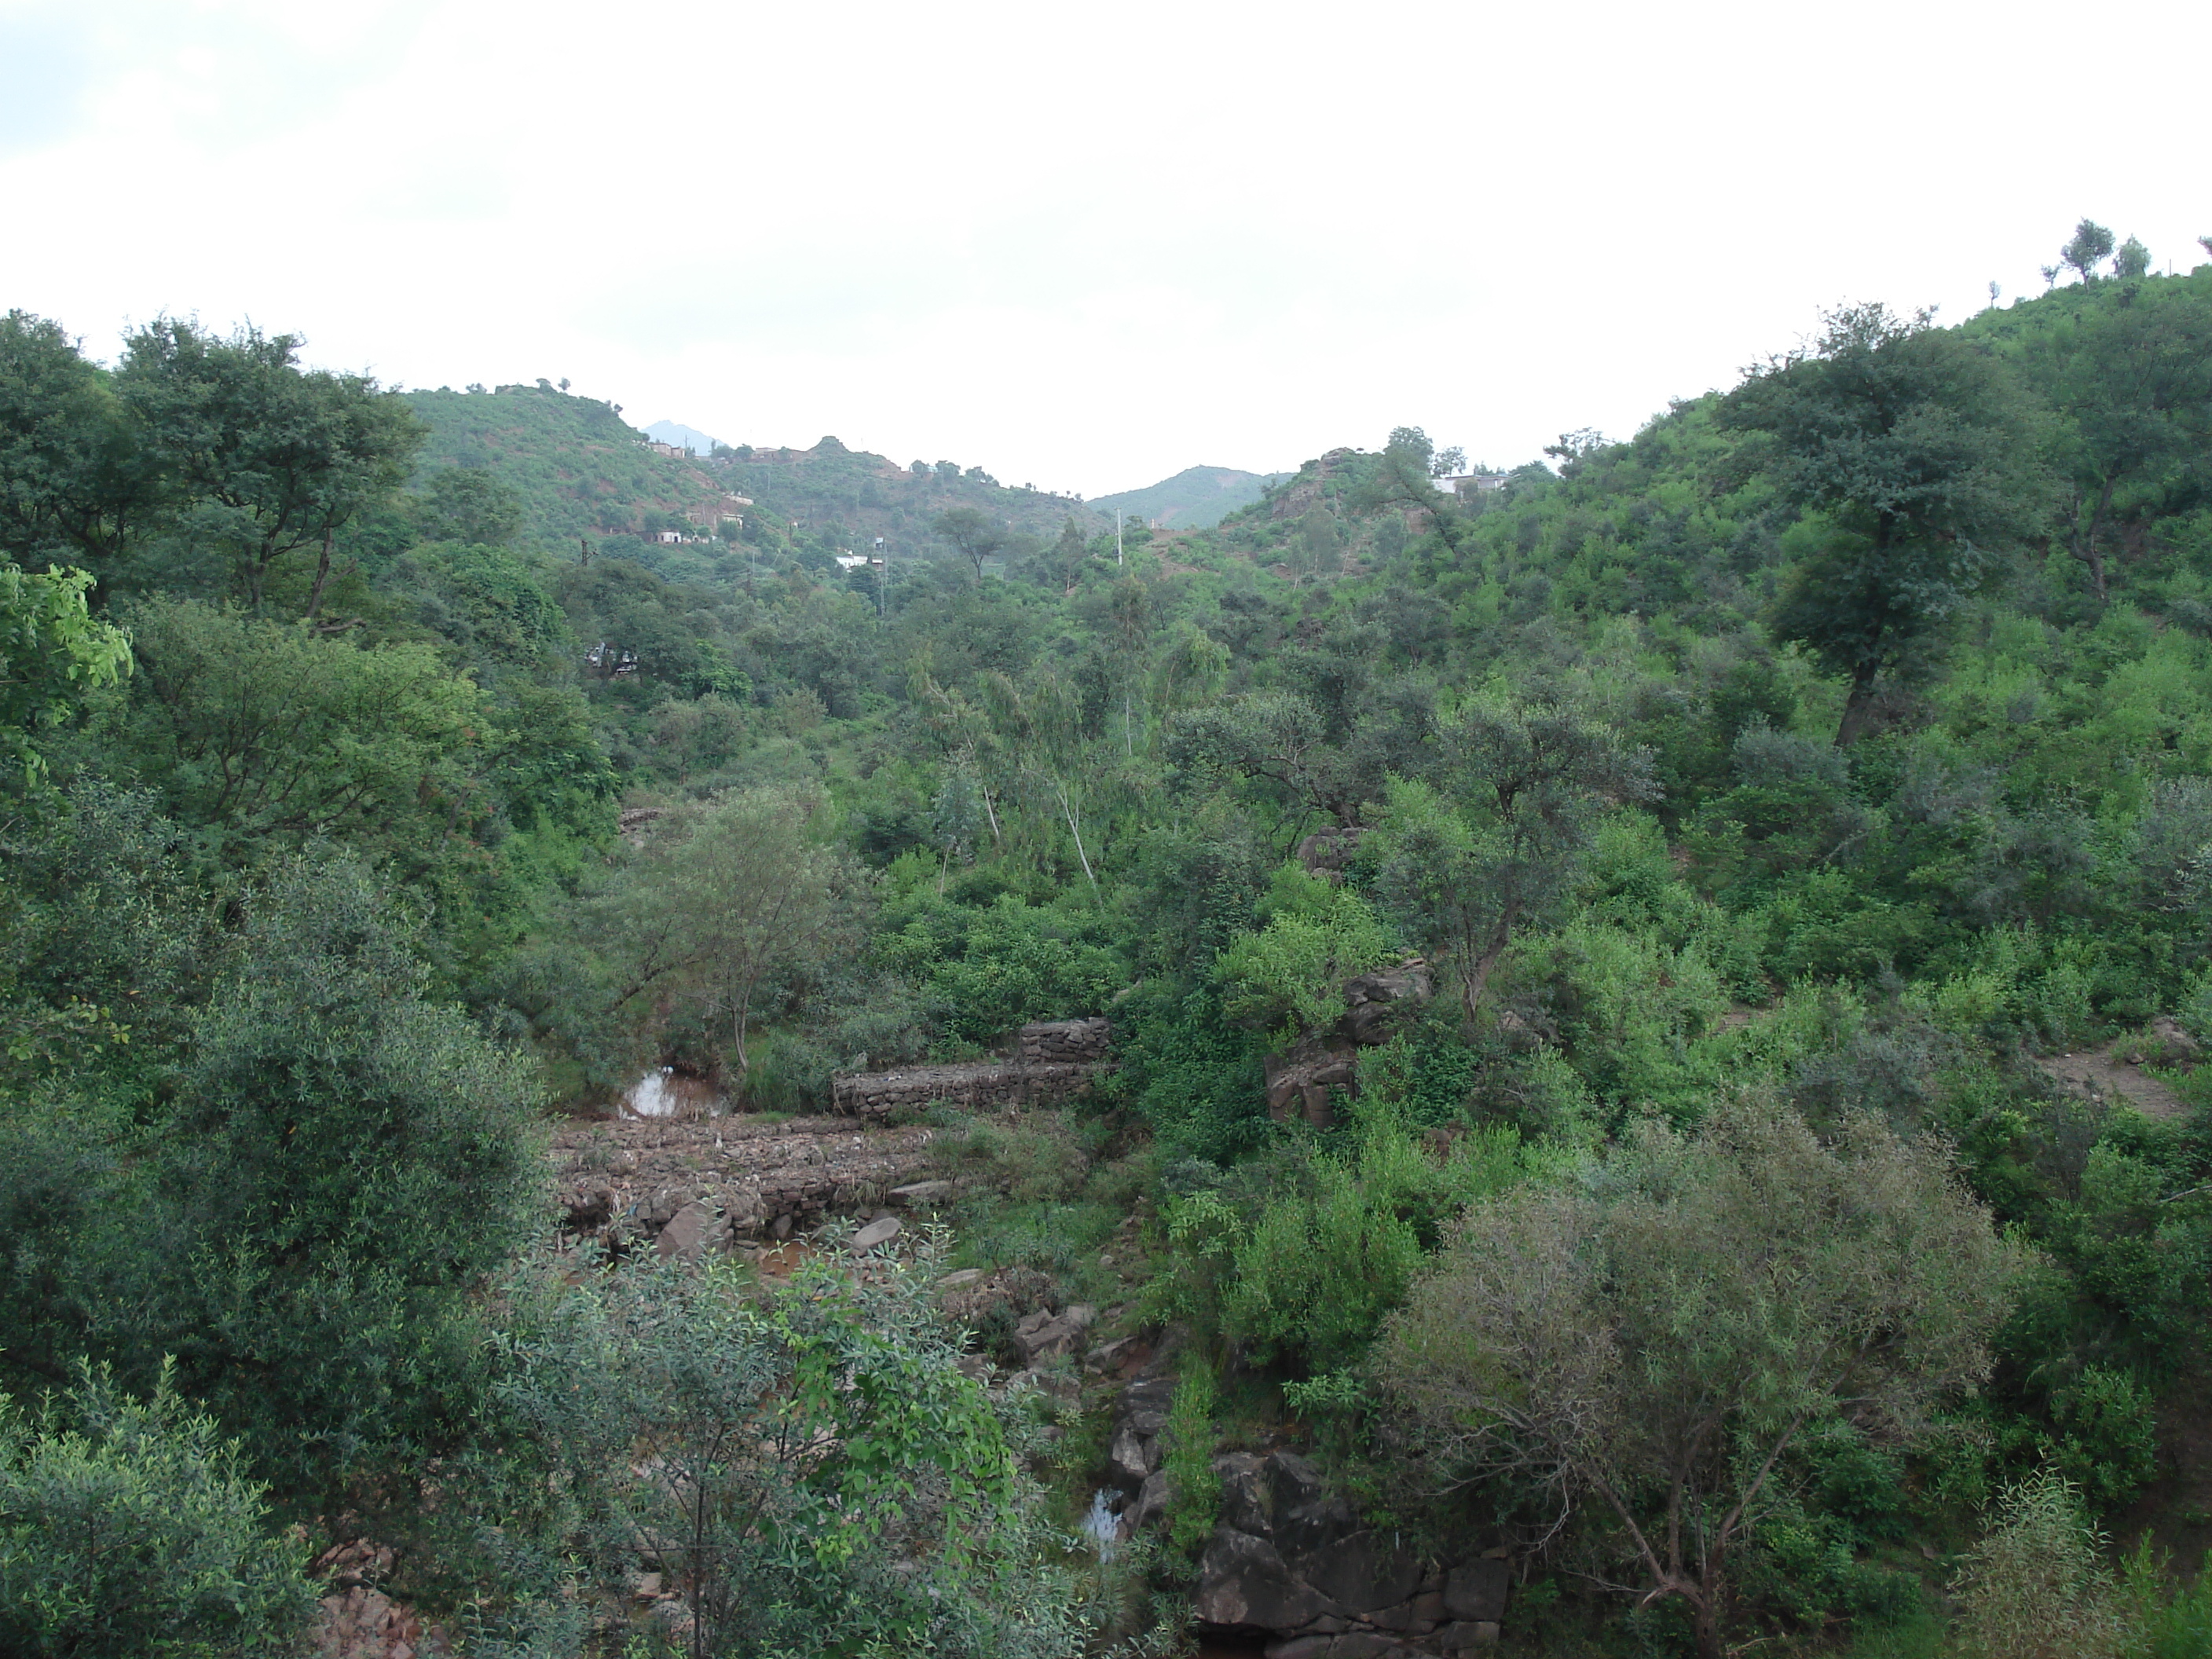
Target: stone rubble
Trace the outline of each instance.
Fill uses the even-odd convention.
[[[334,1546],[314,1561],[310,1576],[325,1579],[328,1589],[319,1602],[310,1639],[316,1659],[415,1659],[451,1653],[451,1641],[444,1631],[426,1623],[407,1605],[393,1601],[379,1585],[394,1569],[394,1553],[363,1537]]]
[[[574,1123],[556,1133],[553,1148],[563,1231],[574,1237],[621,1246],[653,1241],[663,1255],[692,1259],[707,1250],[811,1229],[834,1213],[866,1215],[898,1203],[925,1206],[953,1195],[954,1184],[927,1182],[930,1146],[940,1132],[921,1127],[858,1132],[849,1119],[794,1119],[772,1124],[735,1117],[692,1121],[655,1120]]]

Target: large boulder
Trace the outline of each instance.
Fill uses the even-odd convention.
[[[1345,870],[1368,831],[1359,826],[1339,826],[1328,827],[1305,836],[1296,848],[1295,856],[1307,871],[1333,883],[1340,883]]]
[[[1338,1028],[1340,1036],[1357,1046],[1376,1046],[1388,1041],[1400,1014],[1428,1001],[1433,994],[1433,981],[1425,959],[1414,957],[1393,967],[1356,976],[1346,981],[1344,988],[1348,1011]]]
[[[1443,1595],[1443,1609],[1453,1620],[1496,1623],[1503,1618],[1510,1587],[1510,1568],[1506,1560],[1485,1559],[1453,1570],[1446,1577]]]
[[[1316,1127],[1328,1128],[1334,1122],[1328,1093],[1332,1087],[1353,1088],[1357,1080],[1357,1054],[1352,1048],[1311,1038],[1295,1046],[1286,1054],[1268,1055],[1264,1062],[1267,1108],[1270,1117],[1279,1122],[1298,1115]]]
[[[1096,1321],[1096,1309],[1089,1304],[1073,1304],[1059,1315],[1042,1309],[1022,1319],[1016,1327],[1012,1340],[1025,1365],[1032,1368],[1041,1362],[1074,1352],[1087,1331]]]
[[[1124,1390],[1116,1409],[1109,1438],[1108,1478],[1112,1484],[1127,1492],[1139,1493],[1160,1467],[1164,1451],[1160,1438],[1165,1426],[1175,1387],[1171,1377],[1146,1376],[1133,1382]]]
[[[2154,1018],[2138,1038],[2115,1047],[2118,1056],[2136,1065],[2177,1068],[2198,1065],[2203,1059],[2203,1048],[2173,1017],[2162,1015]]]
[[[1202,1624],[1263,1632],[1274,1659],[1372,1659],[1460,1652],[1496,1638],[1509,1581],[1505,1561],[1484,1559],[1447,1571],[1405,1549],[1396,1535],[1369,1528],[1310,1462],[1291,1452],[1230,1453],[1213,1460],[1221,1486],[1219,1525],[1203,1557],[1194,1613]]]
[[[1200,1622],[1216,1626],[1288,1631],[1297,1629],[1332,1611],[1325,1597],[1297,1579],[1273,1545],[1263,1538],[1224,1528],[1216,1531],[1204,1554],[1193,1611]]]
[[[685,1204],[660,1230],[655,1240],[658,1253],[665,1258],[672,1256],[686,1261],[696,1261],[708,1244],[710,1231],[720,1232],[720,1221],[708,1204],[696,1200]]]

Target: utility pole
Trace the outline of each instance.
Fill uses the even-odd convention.
[[[1122,509],[1116,509],[1116,532],[1117,568],[1123,565],[1124,560],[1122,537],[1122,527],[1123,515]]]

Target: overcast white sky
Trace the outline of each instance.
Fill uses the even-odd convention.
[[[1866,298],[1970,315],[1992,279],[2021,294],[2084,213],[2185,270],[2212,224],[2204,76],[2212,6],[2154,0],[2125,9],[1921,3],[1234,4],[611,4],[600,0],[0,0],[0,302],[58,318],[107,357],[127,325],[167,311],[305,334],[309,360],[417,386],[565,377],[643,423],[672,417],[738,442],[808,444],[824,433],[893,457],[986,465],[1001,480],[1096,494],[1145,484],[1197,462],[1269,470],[1413,422],[1497,465],[1529,459],[1563,429],[1593,425],[1615,436],[1813,329],[1821,307]]]

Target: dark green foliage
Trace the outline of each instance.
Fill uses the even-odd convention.
[[[885,907],[875,950],[884,968],[914,981],[941,1009],[940,1026],[951,1037],[970,1043],[993,1043],[1028,1021],[1083,1017],[1103,1008],[1126,983],[1127,967],[1107,943],[1103,919],[1073,906],[1033,907],[1013,895],[1001,895],[988,905],[973,907],[940,899],[928,888],[920,886]]]
[[[423,433],[404,404],[366,377],[297,369],[300,339],[243,325],[228,339],[211,336],[196,324],[166,318],[132,337],[114,381],[134,438],[161,477],[161,518],[148,548],[185,566],[221,571],[223,592],[258,612],[287,560],[309,548],[320,548],[319,560],[297,608],[311,618],[320,610],[335,536],[383,498],[406,476]],[[156,586],[155,574],[140,563],[131,572],[139,585]]]
[[[0,565],[0,746],[20,764],[21,784],[35,790],[46,781],[46,763],[35,734],[77,714],[88,694],[112,683],[131,666],[127,638],[119,629],[89,615],[84,595],[92,580],[83,571],[50,569],[44,574],[31,574],[11,565]]]
[[[2212,1134],[2060,1087],[2038,1063],[2115,1040],[2192,1102],[2208,1090],[2180,1030],[2212,1041],[2212,520],[2204,470],[2212,276],[2152,276],[2139,248],[2082,246],[2079,281],[1950,330],[1863,308],[1738,389],[1674,404],[1621,443],[1585,431],[1462,497],[1432,483],[1463,464],[1414,428],[1313,459],[1210,529],[1130,526],[951,462],[902,469],[839,442],[675,459],[645,448],[613,407],[532,386],[389,398],[362,377],[303,374],[283,338],[161,324],[110,374],[37,318],[0,327],[0,553],[94,575],[21,578],[10,721],[48,775],[0,823],[0,1372],[18,1393],[67,1385],[88,1357],[145,1390],[163,1363],[305,1515],[371,1510],[488,1654],[566,1652],[623,1565],[612,1528],[673,1524],[636,1437],[675,1443],[717,1412],[748,1437],[835,1370],[868,1374],[908,1506],[857,1545],[799,1464],[718,1468],[740,1501],[821,1522],[803,1549],[718,1509],[711,1551],[664,1550],[721,1643],[1054,1651],[1081,1621],[1022,1492],[982,1565],[943,1550],[944,1439],[1010,1450],[1022,1426],[967,1413],[944,1334],[866,1287],[804,1304],[723,1273],[549,1288],[498,1271],[530,1251],[537,1074],[584,1111],[655,1061],[716,1075],[757,1109],[819,1110],[833,1072],[983,1056],[1030,1018],[1109,1016],[1115,1064],[1082,1106],[996,1121],[930,1114],[963,1262],[1006,1269],[1024,1303],[981,1313],[979,1342],[1014,1360],[1013,1322],[1039,1302],[1181,1324],[1219,1387],[1188,1394],[1178,1480],[1213,1447],[1315,1429],[1372,1516],[1453,1553],[1546,1539],[1560,1511],[1534,1476],[1456,1490],[1373,1386],[1373,1346],[1480,1194],[1565,1193],[1611,1216],[1640,1180],[1624,1146],[1703,1148],[1768,1107],[1796,1112],[1826,1147],[1886,1133],[1955,1150],[1923,1212],[1969,1193],[2033,1250],[1984,1390],[1911,1444],[1822,1405],[1782,1453],[1721,1606],[1783,1644],[1912,1614],[1919,1543],[1958,1548],[1985,1500],[2048,1463],[2106,1510],[2128,1501],[2200,1385],[2212,1233]],[[1750,1251],[1685,1233],[1663,1261],[1719,1366]],[[1437,994],[1348,1037],[1346,976],[1417,951]],[[1547,1539],[1563,1566],[1619,1580],[1621,1512],[1593,1504]],[[1329,1065],[1331,1127],[1265,1104],[1284,1064]],[[1573,1627],[1539,1573],[1516,1595],[1516,1633]],[[106,687],[85,651],[132,629],[131,675]],[[1697,1635],[1648,1610],[1592,1644]],[[1647,1367],[1620,1420],[1658,1420],[1662,1374]],[[408,478],[409,407],[432,429]]]
[[[12,310],[0,324],[0,552],[33,568],[55,560],[104,568],[142,528],[160,500],[159,465],[141,444],[106,376],[82,356],[59,323]]]
[[[181,1400],[166,1366],[143,1401],[123,1391],[108,1371],[83,1367],[70,1388],[33,1415],[0,1398],[0,1649],[26,1659],[234,1659],[300,1651],[313,1597],[300,1538],[276,1534],[258,1488],[245,1476],[235,1443],[221,1439],[214,1422]]]
[[[404,1446],[433,1447],[458,1432],[478,1376],[480,1336],[471,1297],[522,1231],[535,1179],[529,1121],[538,1095],[525,1066],[486,1042],[458,1012],[432,1002],[389,891],[344,864],[291,866],[250,898],[236,966],[207,1005],[161,1139],[153,1179],[161,1249],[140,1267],[150,1301],[134,1309],[96,1305],[94,1324],[105,1342],[144,1362],[173,1352],[180,1383],[253,1438],[257,1460],[289,1477]]]
[[[501,1342],[497,1399],[523,1444],[562,1498],[568,1530],[585,1541],[586,1569],[618,1591],[644,1538],[654,1565],[684,1590],[696,1622],[672,1648],[694,1656],[827,1655],[885,1649],[986,1659],[1039,1659],[1080,1652],[1090,1627],[1006,1439],[1007,1423],[977,1385],[956,1370],[952,1334],[930,1310],[917,1275],[892,1267],[879,1282],[856,1285],[827,1267],[811,1268],[781,1292],[751,1294],[732,1268],[699,1273],[633,1267],[578,1291],[520,1285],[512,1324]],[[644,1443],[657,1455],[642,1465],[632,1455]]]
[[[1267,1133],[1261,1060],[1254,1038],[1225,1021],[1211,989],[1177,995],[1170,987],[1147,984],[1116,1010],[1128,1033],[1119,1046],[1119,1090],[1164,1141],[1191,1157],[1224,1164],[1261,1145]]]
[[[1824,516],[1826,525],[1783,597],[1774,623],[1779,637],[1804,644],[1852,686],[1838,741],[1850,743],[1865,729],[1878,677],[1903,665],[1989,572],[1990,560],[2034,532],[2045,482],[2035,412],[2003,365],[1920,317],[1902,319],[1877,305],[1834,313],[1815,349],[1758,371],[1729,401],[1728,421],[1765,439],[1752,454],[1770,471],[1787,501]]]

